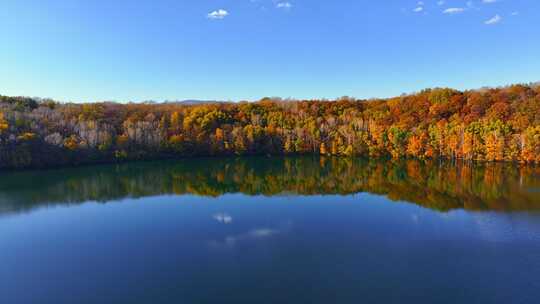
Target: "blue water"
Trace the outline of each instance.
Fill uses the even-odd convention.
[[[0,214],[0,303],[538,303],[540,299],[540,212],[533,210],[507,211],[454,209],[441,211],[403,200],[389,200],[386,195],[361,192],[344,195],[321,193],[304,196],[290,191],[274,195],[250,194],[239,192],[226,192],[213,196],[188,193],[177,194],[131,195],[108,200],[51,201],[48,197],[37,203],[46,194],[32,194],[32,208],[14,209],[16,193],[0,189],[0,202],[6,206]],[[76,178],[57,181],[75,192],[78,188],[69,186]],[[61,171],[68,175],[79,170],[110,170],[100,167]],[[24,172],[14,176],[31,176],[56,174]]]

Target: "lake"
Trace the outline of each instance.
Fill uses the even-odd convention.
[[[448,162],[430,162],[301,157],[279,158],[251,157],[146,162],[51,170],[0,173],[0,303],[349,303],[538,303],[540,299],[540,167],[498,163],[458,164]]]

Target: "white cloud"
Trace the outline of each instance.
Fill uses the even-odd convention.
[[[492,18],[484,22],[487,25],[493,25],[498,23],[502,20],[502,16],[501,18],[498,14],[496,15]]]
[[[278,2],[276,5],[277,8],[289,9],[292,8],[292,4],[289,2]]]
[[[464,8],[452,7],[454,8],[449,8],[443,11],[444,14],[455,14],[464,12],[465,10]]]
[[[214,245],[218,245],[221,243],[226,246],[232,247],[237,243],[241,241],[250,241],[261,240],[266,238],[271,237],[279,233],[280,231],[275,229],[265,228],[261,228],[255,229],[242,234],[226,236],[223,242],[216,241],[212,242]]]
[[[261,238],[271,236],[277,233],[277,231],[272,229],[264,228],[260,229],[258,229],[251,231],[248,235],[254,238]]]
[[[207,16],[207,18],[212,19],[223,19],[230,14],[225,10],[223,9],[221,9],[214,11],[210,12]]]
[[[420,12],[424,11],[424,7],[423,7],[425,3],[422,1],[418,1],[417,3],[417,7],[413,9],[413,12],[420,13]]]
[[[443,0],[441,0],[437,2],[437,5],[441,6],[445,4],[445,1]]]
[[[213,216],[214,219],[219,222],[224,224],[228,224],[232,223],[233,219],[231,216],[225,213],[218,213]]]
[[[497,0],[482,0],[482,3],[487,3],[485,4],[493,3],[497,2]]]

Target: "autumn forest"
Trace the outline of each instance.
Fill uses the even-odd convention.
[[[200,104],[187,104],[179,102],[152,103],[61,103],[46,99],[0,96],[0,168],[21,168],[151,159],[226,155],[293,155],[308,154],[346,157],[351,156],[430,159],[437,158],[471,161],[501,161],[531,163],[540,163],[540,84],[530,84],[465,91],[444,88],[427,89],[417,93],[386,99],[360,100],[344,97],[334,101],[320,100],[284,100],[277,98],[265,98],[257,102],[220,102]]]

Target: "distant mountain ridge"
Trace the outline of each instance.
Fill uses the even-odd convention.
[[[165,101],[165,103],[177,104],[186,105],[194,105],[209,104],[222,103],[226,101],[208,100],[204,100],[190,99],[186,99],[188,100],[172,101]]]

